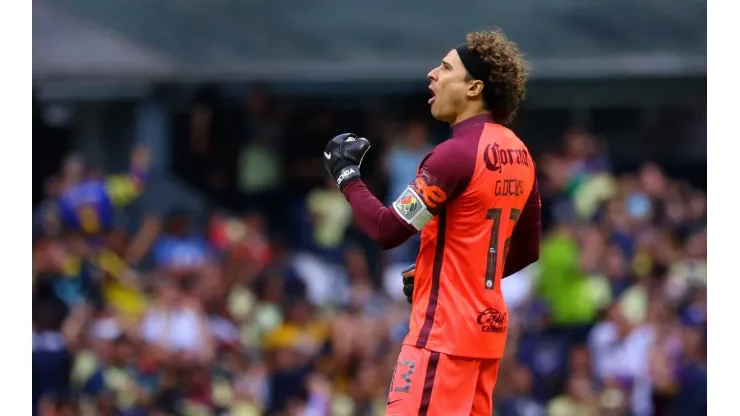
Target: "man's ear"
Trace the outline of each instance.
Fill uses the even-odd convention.
[[[468,88],[467,95],[472,98],[476,97],[482,94],[483,89],[484,85],[482,81],[478,80],[472,80],[474,81],[469,82]]]

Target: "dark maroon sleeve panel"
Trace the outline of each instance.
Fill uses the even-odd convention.
[[[506,257],[503,274],[504,278],[518,272],[538,260],[539,254],[541,235],[541,200],[536,179],[532,191],[513,231],[510,242],[509,250]]]
[[[477,150],[477,140],[465,140],[454,138],[446,141],[436,147],[422,162],[417,176],[410,186],[422,199],[429,212],[435,216],[451,201],[458,197],[468,186],[474,172]]]
[[[343,191],[354,212],[355,219],[365,233],[384,250],[395,248],[403,243],[416,233],[415,229],[397,216],[392,208],[388,208],[370,192],[364,182],[360,179],[351,182],[345,186]]]
[[[419,230],[397,210],[400,210],[410,218],[414,213],[424,209],[434,217],[443,209],[447,202],[452,200],[462,193],[469,183],[475,168],[475,157],[477,150],[477,141],[470,141],[453,138],[437,146],[422,162],[417,175],[406,190],[395,203],[396,207],[385,207],[367,188],[362,180],[356,180],[346,185],[343,191],[353,210],[357,222],[365,233],[383,249],[390,249],[398,246],[406,241]],[[422,200],[402,205],[405,199],[411,191]]]

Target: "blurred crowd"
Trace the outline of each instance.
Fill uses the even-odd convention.
[[[66,158],[59,173],[46,180],[44,201],[35,207],[33,262],[33,395],[35,415],[384,415],[390,377],[407,327],[410,308],[402,293],[399,271],[415,259],[418,244],[414,239],[389,253],[381,253],[354,224],[348,203],[324,173],[317,149],[343,128],[318,114],[304,114],[299,136],[288,114],[268,111],[263,98],[255,94],[239,124],[225,128],[210,94],[204,92],[176,125],[172,169],[188,183],[207,193],[216,206],[204,220],[179,210],[141,215],[132,227],[121,227],[115,219],[147,189],[147,149],[134,149],[130,171],[108,176],[76,157]],[[496,416],[663,415],[706,415],[706,193],[684,181],[668,177],[658,164],[646,163],[634,172],[615,174],[606,148],[585,129],[572,128],[564,132],[559,150],[537,155],[545,223],[540,261],[502,282],[511,317],[507,354],[502,364],[495,394]],[[363,175],[382,200],[389,202],[404,189],[422,158],[444,136],[424,121],[401,121],[380,127],[366,126],[374,145]],[[232,140],[223,131],[236,132],[250,140]]]

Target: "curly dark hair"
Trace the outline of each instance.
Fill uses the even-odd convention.
[[[469,49],[477,53],[490,68],[489,79],[485,86],[483,94],[484,103],[496,122],[504,124],[513,122],[520,104],[526,97],[525,83],[527,78],[527,64],[515,43],[508,39],[500,29],[493,30],[469,33],[466,37],[466,43]]]

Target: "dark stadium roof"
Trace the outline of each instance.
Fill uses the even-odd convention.
[[[697,0],[406,0],[340,1],[336,0],[34,0],[34,71],[36,76],[99,75],[93,61],[111,59],[104,43],[85,42],[86,47],[79,51],[81,31],[69,22],[78,22],[79,26],[94,25],[134,57],[138,68],[129,72],[122,63],[119,67],[120,76],[142,73],[142,68],[151,68],[150,74],[159,77],[205,77],[210,76],[309,79],[334,79],[411,78],[423,73],[452,47],[462,42],[467,31],[500,26],[517,42],[533,64],[533,75],[544,77],[645,74],[704,73],[706,62],[706,2]],[[69,57],[63,65],[58,62],[65,54],[43,60],[36,49],[44,50],[52,40],[57,51],[69,49],[83,66],[71,72]],[[39,14],[48,21],[57,16],[65,21],[64,25],[37,24]],[[86,60],[79,56],[83,51],[90,55]]]

